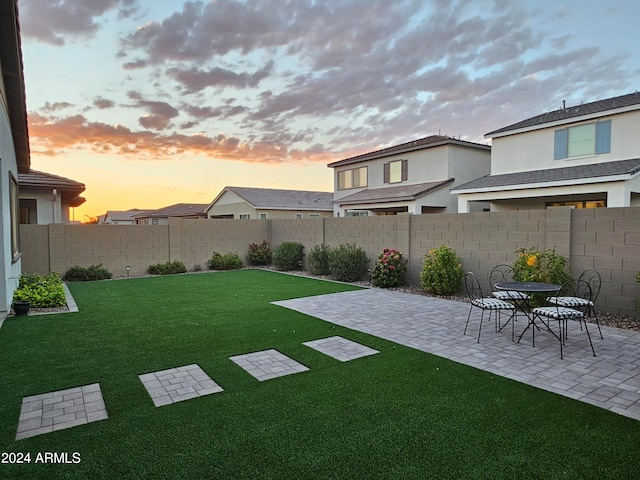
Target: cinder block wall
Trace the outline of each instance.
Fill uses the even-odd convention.
[[[132,274],[145,272],[149,264],[180,260],[191,270],[198,264],[204,269],[213,251],[238,253],[244,261],[250,243],[268,240],[274,249],[284,241],[297,241],[304,245],[306,254],[316,245],[323,243],[333,247],[346,243],[356,243],[368,253],[371,267],[384,248],[397,248],[409,260],[409,283],[418,284],[424,256],[433,248],[445,245],[455,249],[466,271],[472,271],[481,279],[483,288],[489,291],[488,274],[494,266],[501,263],[512,264],[519,248],[555,249],[557,253],[569,258],[573,275],[577,277],[585,269],[597,269],[603,277],[603,286],[597,304],[602,311],[636,316],[635,298],[640,296],[640,286],[634,278],[640,268],[640,207],[572,210],[566,206],[544,210],[489,212],[478,213],[381,216],[371,217],[253,220],[190,220],[172,219],[168,225],[155,226],[67,225],[22,225],[20,229],[23,273],[58,271],[63,273],[73,265],[86,266],[100,262],[116,275],[126,275],[125,266],[130,265]]]

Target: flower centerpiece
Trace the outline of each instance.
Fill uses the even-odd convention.
[[[403,258],[402,253],[394,249],[385,248],[378,258],[374,266],[371,276],[372,284],[376,287],[387,288],[395,287],[404,284],[406,280],[407,264],[407,260]]]

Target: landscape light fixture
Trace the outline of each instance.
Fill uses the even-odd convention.
[[[126,268],[127,276],[129,276],[130,272],[130,266],[127,265],[125,268]]]

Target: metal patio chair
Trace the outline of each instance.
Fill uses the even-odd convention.
[[[465,274],[465,288],[471,304],[464,332],[465,336],[474,306],[482,310],[477,342],[479,343],[484,315],[485,311],[489,310],[489,321],[491,317],[491,312],[495,312],[495,330],[498,331],[499,321],[499,316],[502,310],[510,310],[512,318],[516,307],[511,303],[499,299],[494,297],[483,297],[482,290],[480,284],[477,278],[471,271]]]

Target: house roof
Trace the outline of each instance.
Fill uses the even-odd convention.
[[[449,184],[453,182],[453,177],[446,180],[409,185],[401,185],[397,186],[373,189],[366,189],[335,201],[335,203],[342,205],[349,205],[371,203],[383,203],[395,201],[410,201],[425,195]]]
[[[6,95],[9,118],[17,161],[18,171],[22,173],[28,173],[30,166],[30,155],[27,122],[27,114],[19,22],[18,17],[18,7],[17,0],[0,1],[0,63]]]
[[[205,216],[205,210],[208,206],[208,204],[180,203],[154,210],[143,211],[134,217],[137,218],[163,218],[174,217],[197,216]]]
[[[309,210],[332,211],[333,192],[306,191],[242,187],[226,186],[207,208],[207,210],[212,207],[223,194],[228,191],[234,193],[256,209],[291,210]]]
[[[636,92],[616,97],[596,101],[571,107],[564,108],[541,114],[485,134],[485,138],[489,138],[509,131],[538,127],[545,124],[558,122],[601,113],[623,109],[640,109],[640,92]]]
[[[540,184],[559,182],[574,182],[580,179],[584,184],[590,179],[594,181],[601,181],[622,180],[626,177],[630,177],[640,173],[640,159],[629,159],[609,162],[541,170],[530,171],[496,175],[488,175],[456,187],[451,193],[467,193],[471,190],[490,191],[507,188],[516,188],[523,185]]]
[[[63,199],[70,201],[70,206],[76,207],[84,203],[85,199],[79,195],[86,189],[85,185],[81,183],[68,178],[52,174],[33,170],[28,173],[18,173],[18,183],[21,189],[42,190],[51,190],[55,189],[59,191]]]
[[[107,217],[113,221],[134,221],[136,216],[147,212],[147,210],[136,209],[132,209],[127,211],[107,211],[105,215],[103,220],[107,220]]]
[[[490,150],[491,146],[460,140],[446,136],[436,135],[432,135],[427,137],[363,154],[341,160],[328,164],[328,167],[332,168],[371,160],[401,153],[447,145],[455,145],[474,148],[480,148],[484,150]]]

